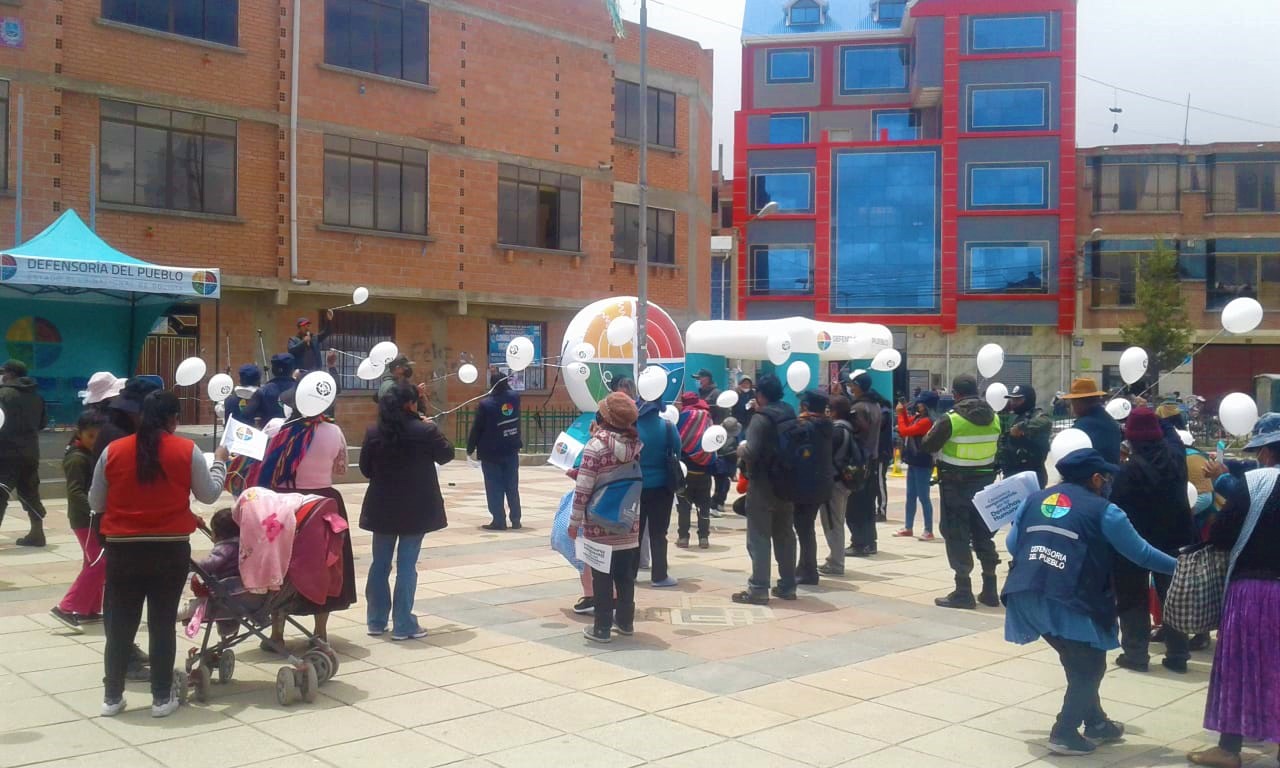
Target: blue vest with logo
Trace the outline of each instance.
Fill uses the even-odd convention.
[[[1022,592],[1032,592],[1058,603],[1072,611],[1102,622],[1113,622],[1116,614],[1115,599],[1111,584],[1111,567],[1113,551],[1102,531],[1103,516],[1110,505],[1108,501],[1076,484],[1062,483],[1029,496],[1019,523],[1019,534],[1016,551],[1012,553],[1012,568],[1003,591],[1004,596]]]

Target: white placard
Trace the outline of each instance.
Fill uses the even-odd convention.
[[[975,493],[973,501],[975,506],[990,530],[995,532],[1012,522],[1014,515],[1027,497],[1040,490],[1038,479],[1033,471],[1025,471],[998,481]]]
[[[575,552],[576,558],[594,570],[604,573],[610,573],[613,550],[613,547],[588,540],[580,531],[578,536],[575,540]]]
[[[561,432],[555,442],[548,458],[548,463],[567,471],[574,467],[585,445],[565,432]]]
[[[222,443],[232,455],[243,455],[259,461],[263,459],[269,440],[267,433],[230,418],[227,423]]]

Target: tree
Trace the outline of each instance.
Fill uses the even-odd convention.
[[[1180,290],[1177,253],[1162,240],[1157,243],[1154,251],[1140,258],[1136,286],[1136,308],[1138,312],[1139,322],[1121,327],[1122,338],[1126,344],[1140,347],[1147,351],[1149,358],[1148,379],[1157,380],[1161,372],[1166,372],[1179,366],[1191,351],[1194,331],[1186,314],[1184,297]]]

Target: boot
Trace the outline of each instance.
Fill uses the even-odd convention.
[[[997,578],[995,574],[985,574],[982,576],[983,584],[982,589],[978,597],[978,601],[984,605],[990,607],[999,607],[1000,603],[999,591],[997,587]]]
[[[936,598],[934,602],[936,606],[945,608],[966,609],[976,609],[976,603],[969,578],[957,576],[955,580],[956,589],[946,597]]]

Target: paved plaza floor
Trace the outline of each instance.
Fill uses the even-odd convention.
[[[13,546],[26,523],[12,505],[0,537],[0,767],[40,764],[89,767],[380,766],[537,768],[547,766],[706,768],[866,767],[1177,766],[1186,750],[1217,741],[1201,725],[1211,652],[1195,654],[1189,674],[1179,677],[1158,666],[1145,675],[1110,668],[1102,688],[1106,711],[1128,725],[1128,739],[1083,758],[1049,757],[1045,744],[1065,683],[1054,653],[1042,643],[1016,647],[1002,641],[1002,610],[948,611],[931,604],[952,587],[942,545],[892,537],[896,524],[880,524],[880,555],[850,561],[848,575],[802,590],[800,600],[755,607],[734,605],[729,596],[744,586],[748,566],[743,518],[714,519],[710,550],[671,548],[671,573],[681,581],[676,589],[652,589],[641,572],[636,634],[605,646],[589,644],[580,633],[588,620],[569,611],[581,588],[576,574],[548,545],[549,522],[569,482],[549,467],[523,469],[524,529],[496,534],[478,528],[487,521],[480,472],[459,462],[442,469],[450,528],[428,536],[421,560],[417,607],[430,636],[404,643],[365,636],[362,603],[333,618],[330,631],[342,665],[314,704],[277,705],[273,680],[281,662],[250,644],[241,647],[233,683],[215,686],[208,704],[191,704],[164,721],[150,718],[148,684],[129,683],[130,710],[116,719],[100,718],[103,637],[100,625],[72,635],[47,614],[77,572],[80,554],[59,502],[50,503],[51,547],[33,551]],[[361,589],[370,558],[370,535],[357,529],[352,534]],[[891,479],[891,518],[902,519],[904,481]],[[1245,758],[1275,767],[1274,749],[1248,745]],[[363,484],[341,486],[354,519],[358,515]]]

